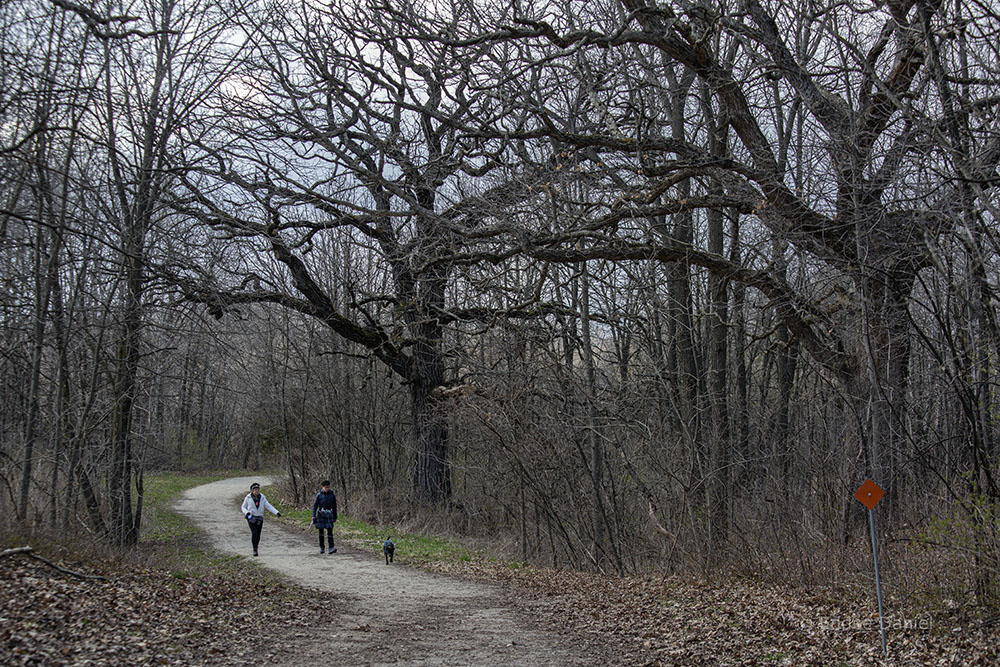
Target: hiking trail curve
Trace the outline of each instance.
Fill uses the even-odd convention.
[[[261,662],[276,665],[340,664],[347,665],[466,665],[479,664],[540,666],[603,665],[609,662],[593,641],[558,630],[545,621],[545,601],[518,599],[500,586],[429,573],[395,563],[387,566],[379,555],[358,550],[338,539],[336,554],[319,554],[315,531],[306,532],[283,525],[267,512],[258,558],[253,558],[247,525],[240,512],[240,504],[252,481],[269,483],[267,476],[233,478],[202,485],[186,491],[175,507],[205,532],[214,548],[224,553],[245,555],[287,577],[290,581],[316,592],[318,621],[313,633],[296,632],[278,642],[279,646],[262,646]],[[266,622],[280,627],[281,619],[270,619]]]

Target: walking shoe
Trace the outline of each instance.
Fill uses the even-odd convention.
[[[254,549],[253,556],[258,556],[258,552],[259,551],[255,550]]]
[[[325,552],[325,548],[321,547],[320,552],[320,554],[324,554]]]
[[[333,548],[329,550],[329,553],[332,554],[337,552],[337,549],[335,548]]]

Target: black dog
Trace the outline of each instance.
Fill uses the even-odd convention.
[[[393,543],[388,537],[383,544],[383,552],[385,556],[387,566],[394,558],[394,551],[395,547]]]

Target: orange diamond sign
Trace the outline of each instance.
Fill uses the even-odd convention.
[[[871,480],[867,479],[855,494],[855,498],[868,508],[869,510],[873,510],[884,494],[884,490]]]

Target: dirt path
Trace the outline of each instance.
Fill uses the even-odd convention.
[[[608,663],[580,640],[546,629],[541,617],[530,612],[528,604],[511,603],[499,587],[436,575],[394,564],[387,567],[382,559],[338,542],[338,554],[320,555],[314,532],[306,533],[283,527],[267,512],[258,559],[263,566],[279,571],[298,584],[317,591],[317,608],[333,609],[331,613],[318,614],[321,626],[314,636],[302,633],[289,637],[282,648],[266,659],[267,664],[292,665],[332,664],[353,665],[461,665],[484,664],[523,665],[595,665]],[[252,480],[268,483],[265,477],[246,477],[220,481],[193,488],[179,501],[176,509],[196,522],[209,536],[215,548],[224,552],[251,556],[249,532],[238,507]]]

